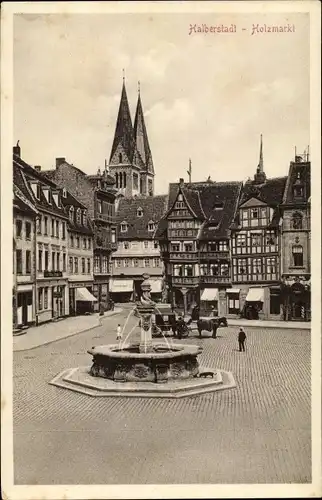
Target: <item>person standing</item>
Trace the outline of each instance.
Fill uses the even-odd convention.
[[[240,353],[241,351],[245,352],[245,345],[246,335],[242,327],[241,327],[239,331],[238,337],[239,349]]]
[[[117,337],[116,339],[117,341],[120,340],[118,341],[122,340],[122,330],[120,324],[118,324],[117,329]]]

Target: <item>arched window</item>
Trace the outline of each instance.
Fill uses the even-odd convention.
[[[292,229],[302,229],[303,227],[303,217],[301,213],[297,212],[293,213],[295,214],[292,214]]]
[[[72,205],[69,210],[69,218],[71,222],[74,222],[74,208]]]
[[[117,172],[115,176],[116,182],[116,188],[120,187],[119,186],[118,178],[118,174]]]
[[[143,215],[143,211],[141,207],[138,207],[137,212],[137,217],[142,217]]]
[[[126,174],[124,171],[123,176],[123,187],[126,188]]]
[[[293,261],[293,265],[296,267],[303,267],[303,247],[300,245],[293,245],[292,249]]]
[[[122,155],[123,154],[119,153],[119,163],[122,163]]]
[[[119,188],[122,188],[123,186],[123,174],[124,173],[120,172],[119,177]]]

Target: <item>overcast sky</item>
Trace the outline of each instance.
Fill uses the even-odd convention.
[[[110,155],[122,84],[122,68],[125,69],[127,91],[133,122],[137,98],[137,80],[141,81],[141,95],[156,174],[156,193],[166,193],[169,183],[187,175],[188,159],[192,158],[192,180],[206,180],[209,174],[213,180],[243,180],[254,174],[258,162],[260,133],[264,139],[264,167],[268,176],[286,175],[296,145],[301,152],[309,143],[309,20],[306,14],[233,15],[205,14],[144,14],[74,15],[15,15],[14,27],[14,141],[20,140],[23,158],[32,165],[39,164],[45,169],[53,168],[56,157],[61,156],[88,173],[95,173]],[[213,25],[236,23],[237,34],[189,34],[190,23]],[[295,24],[295,33],[251,34],[253,24]]]

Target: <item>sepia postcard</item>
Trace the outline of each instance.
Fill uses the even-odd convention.
[[[320,3],[316,1],[183,1],[85,2],[2,2],[1,21],[1,337],[2,497],[9,500],[188,498],[252,498],[321,497],[321,156]]]

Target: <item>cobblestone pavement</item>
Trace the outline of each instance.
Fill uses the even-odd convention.
[[[86,351],[92,346],[115,341],[115,331],[118,323],[124,323],[125,316],[121,314],[112,318],[103,326],[31,351],[14,353],[14,442],[15,464],[14,471],[16,484],[102,484],[233,483],[300,483],[311,481],[310,387],[310,331],[255,328],[246,329],[248,339],[245,354],[237,351],[237,328],[219,328],[217,339],[205,338],[201,340],[191,337],[181,342],[203,344],[204,350],[200,360],[206,365],[211,365],[233,372],[237,385],[236,389],[176,400],[165,399],[93,398],[49,385],[48,381],[65,368],[88,364],[92,361]],[[136,320],[132,316],[126,329],[130,330]]]

